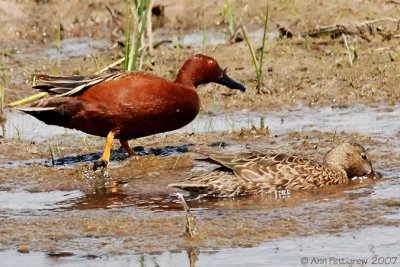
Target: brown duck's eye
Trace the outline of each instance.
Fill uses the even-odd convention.
[[[210,60],[207,62],[209,67],[211,68],[215,68],[217,64],[218,63],[214,60]]]
[[[362,159],[367,160],[367,155],[365,154],[363,154],[361,155]]]

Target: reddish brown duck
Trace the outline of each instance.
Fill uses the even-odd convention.
[[[374,174],[370,157],[367,152],[361,145],[352,143],[342,143],[329,151],[325,157],[322,164],[299,156],[284,154],[269,154],[258,152],[251,152],[233,155],[209,155],[209,160],[216,164],[220,165],[230,171],[214,171],[198,177],[194,177],[186,181],[168,185],[172,187],[180,188],[200,197],[206,196],[213,197],[229,197],[273,192],[286,189],[292,190],[317,188],[332,185],[338,185],[348,183],[351,178],[364,176]]]
[[[196,90],[197,85],[215,82],[233,89],[246,90],[243,85],[231,79],[221,68],[215,59],[199,54],[188,59],[180,69],[174,81],[170,81],[147,74],[138,72],[89,77],[80,76],[68,77],[57,77],[46,75],[36,75],[39,83],[42,83],[34,88],[49,92],[51,96],[30,107],[20,108],[25,112],[48,124],[77,129],[92,135],[107,137],[106,147],[102,156],[95,164],[94,168],[107,166],[110,158],[110,150],[114,138],[119,139],[122,145],[131,157],[136,153],[128,146],[128,140],[178,129],[186,125],[196,117],[200,108],[200,100]]]

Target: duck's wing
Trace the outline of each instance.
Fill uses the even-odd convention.
[[[270,158],[266,161],[261,160],[257,162],[252,162],[247,164],[236,166],[234,167],[233,171],[236,176],[256,184],[261,190],[266,192],[287,189],[308,189],[320,187],[333,184],[340,184],[346,181],[341,174],[341,173],[331,169],[315,161],[307,159],[297,155],[277,154],[272,159]],[[274,161],[274,165],[270,163]]]
[[[217,162],[223,162],[225,166],[233,166],[233,172],[214,171],[203,175],[191,178],[183,182],[169,185],[175,187],[188,191],[195,195],[215,197],[228,197],[264,193],[272,193],[281,190],[288,189],[292,190],[303,189],[310,189],[335,184],[341,184],[346,182],[341,173],[331,169],[315,161],[306,159],[300,156],[285,154],[274,154],[254,153],[252,157],[248,157],[238,165],[232,165],[233,159],[225,157],[221,158],[219,157]],[[242,161],[245,158],[241,157]]]
[[[116,73],[107,75],[97,76],[54,76],[43,74],[33,74],[32,76],[36,79],[37,85],[32,87],[41,91],[46,92],[52,95],[56,95],[59,97],[65,97],[79,95],[81,94],[91,87],[97,84],[102,82],[107,81],[118,79],[124,76],[124,73]]]
[[[223,166],[231,170],[232,170],[237,166],[239,166],[254,162],[259,163],[264,166],[274,165],[280,162],[283,154],[270,153],[266,153],[255,151],[241,153],[223,154],[209,153],[199,150],[195,151],[208,157],[205,159],[201,159],[218,165]]]
[[[235,196],[257,194],[263,192],[269,192],[275,190],[276,186],[269,184],[273,181],[266,177],[263,169],[278,164],[288,156],[284,154],[270,154],[258,152],[249,152],[237,154],[226,154],[224,155],[208,153],[201,152],[197,151],[199,153],[208,156],[206,160],[228,168],[228,171],[214,171],[198,176],[190,178],[182,182],[171,184],[168,186],[179,188],[189,192],[193,195],[200,197],[208,196],[209,197],[231,197]]]
[[[254,194],[258,193],[258,188],[253,186],[252,183],[249,183],[240,177],[236,176],[231,172],[219,171],[213,171],[199,176],[193,177],[181,182],[170,184],[167,186],[181,189],[190,192],[192,196],[197,198],[206,197],[217,197],[221,198],[226,197],[233,197],[237,196]]]

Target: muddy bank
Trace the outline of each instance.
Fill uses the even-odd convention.
[[[155,5],[164,7],[162,14],[153,18],[161,23],[154,23],[154,40],[174,40],[184,46],[164,44],[155,49],[154,54],[146,56],[143,66],[145,71],[171,79],[188,56],[201,52],[215,57],[223,67],[228,66],[229,74],[247,85],[248,91],[244,94],[235,93],[216,85],[208,85],[199,89],[205,110],[211,111],[217,107],[221,108],[250,109],[259,107],[280,108],[300,103],[312,106],[339,104],[351,104],[355,101],[368,104],[379,103],[397,104],[400,98],[398,84],[400,66],[397,23],[395,23],[400,6],[392,3],[383,3],[344,1],[333,3],[320,2],[316,5],[314,1],[298,1],[283,3],[271,3],[270,19],[264,64],[264,82],[263,94],[256,94],[255,75],[246,42],[229,43],[223,1],[212,1],[206,4],[194,4],[190,1],[164,1]],[[117,44],[123,36],[124,6],[121,1],[91,2],[82,4],[77,1],[70,1],[61,9],[60,4],[52,1],[40,1],[40,5],[33,1],[4,4],[4,10],[13,9],[15,14],[0,17],[4,26],[1,30],[8,39],[1,43],[3,82],[5,89],[5,103],[33,94],[30,84],[30,73],[45,72],[58,75],[91,74],[122,57],[124,48]],[[310,31],[322,26],[337,25],[356,26],[373,19],[378,20],[370,25],[371,31],[347,35],[347,41],[352,50],[353,63],[349,64],[349,57],[343,38],[327,36],[308,37],[297,35],[293,38],[279,38],[279,25],[283,25],[294,34]],[[250,3],[243,16],[243,21],[248,27],[256,47],[259,46],[261,35],[257,33],[262,27],[265,3]],[[63,26],[63,35],[60,47],[62,64],[56,61],[56,30],[58,18]],[[236,17],[241,17],[246,3],[238,1],[233,5]],[[324,17],[315,12],[315,7],[324,12]],[[121,64],[110,71],[122,70]],[[205,29],[205,38],[199,29]],[[379,20],[382,18],[392,18],[393,20]]]
[[[382,126],[378,127],[367,121],[359,125],[360,133],[342,131],[319,131],[306,129],[323,127],[326,122],[322,111],[314,120],[305,111],[303,128],[298,131],[289,130],[290,126],[282,132],[276,125],[268,130],[256,126],[242,129],[202,133],[176,133],[139,139],[131,142],[132,147],[144,144],[143,153],[138,159],[124,159],[125,152],[114,150],[107,179],[82,171],[90,169],[92,159],[99,157],[104,141],[100,138],[90,138],[90,146],[82,147],[83,142],[73,135],[61,135],[34,142],[12,139],[3,141],[2,146],[6,148],[0,163],[3,167],[11,163],[17,166],[4,169],[0,176],[3,200],[0,206],[2,213],[2,249],[16,250],[25,245],[32,251],[65,251],[80,255],[111,255],[143,253],[159,253],[167,251],[183,251],[190,247],[209,249],[232,247],[252,247],[273,240],[320,234],[348,232],[370,226],[397,227],[399,222],[396,216],[399,201],[396,192],[399,169],[398,132],[390,130],[393,123],[390,119],[380,120],[367,116]],[[357,141],[369,149],[375,169],[383,175],[382,180],[358,183],[308,192],[292,192],[289,198],[278,198],[271,196],[230,199],[216,201],[208,200],[194,200],[188,201],[198,221],[201,237],[193,241],[183,235],[185,224],[184,214],[173,193],[178,191],[167,187],[169,183],[183,180],[190,176],[212,170],[215,166],[193,160],[198,156],[190,151],[190,147],[200,145],[218,151],[242,151],[248,148],[277,150],[298,153],[319,161],[330,147],[345,140]],[[52,167],[48,147],[53,145],[55,154],[73,161]],[[83,161],[80,155],[95,153],[91,159]],[[395,111],[382,117],[386,118],[399,116]],[[351,113],[342,112],[342,117],[351,116]],[[381,128],[387,128],[386,135],[382,134]],[[335,127],[331,121],[330,126]]]

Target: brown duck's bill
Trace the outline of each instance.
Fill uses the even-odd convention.
[[[364,176],[355,176],[351,178],[351,181],[363,180],[363,179],[380,180],[382,178],[382,174],[378,172],[375,172],[373,169],[370,173]]]
[[[238,89],[243,92],[247,89],[241,83],[237,82],[229,77],[225,72],[224,72],[222,77],[218,78],[213,82],[215,82],[222,85],[226,86],[231,89]]]
[[[367,175],[367,179],[368,178],[372,179],[377,180],[382,178],[382,174],[378,172],[376,172],[373,170]]]

